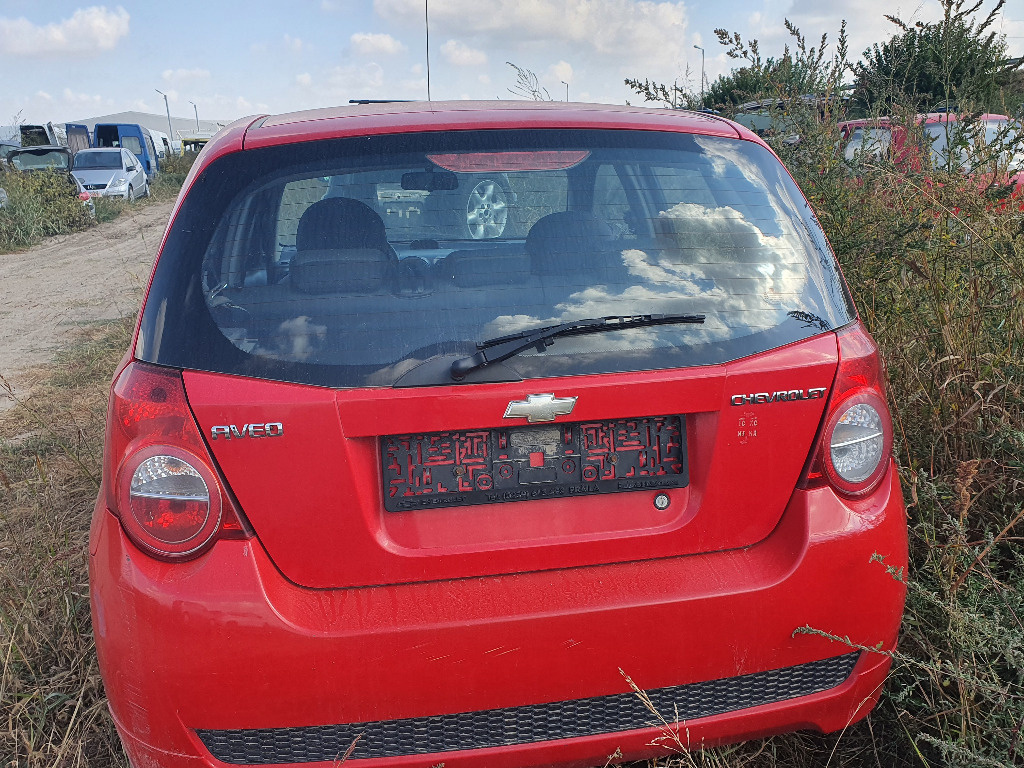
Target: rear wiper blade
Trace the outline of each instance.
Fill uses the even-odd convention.
[[[556,337],[615,331],[632,328],[672,324],[703,324],[706,316],[702,314],[648,314],[644,315],[614,316],[576,320],[494,338],[477,343],[478,353],[452,362],[450,371],[452,379],[458,381],[474,370],[504,360],[532,347],[540,351],[551,345]]]

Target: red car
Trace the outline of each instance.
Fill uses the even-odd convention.
[[[245,119],[209,142],[186,181],[160,248],[134,341],[112,385],[104,470],[89,546],[93,617],[99,660],[114,720],[133,765],[174,767],[235,765],[496,766],[597,765],[664,753],[665,727],[630,686],[641,687],[684,745],[695,747],[803,728],[834,732],[865,716],[879,696],[900,626],[907,555],[905,511],[891,453],[893,434],[877,347],[859,321],[832,251],[803,196],[775,155],[753,133],[714,115],[583,105],[455,102],[372,105]],[[503,224],[480,236],[450,223],[499,203]],[[509,192],[475,200],[463,193],[499,177]]]
[[[843,150],[846,161],[855,162],[861,158],[890,159],[903,168],[920,170],[924,167],[951,170],[968,174],[986,186],[994,179],[1003,184],[1024,185],[1024,147],[1021,143],[1019,123],[1003,115],[986,113],[968,120],[955,113],[940,112],[917,115],[917,119],[927,150],[911,139],[905,126],[894,122],[888,117],[852,120],[838,124],[844,143]],[[985,151],[996,146],[1000,151]]]

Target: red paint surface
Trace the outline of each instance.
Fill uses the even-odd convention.
[[[126,540],[113,516],[98,508],[97,553],[91,560],[97,646],[111,707],[132,752],[133,739],[206,762],[167,757],[161,766],[215,765],[196,738],[193,729],[280,727],[390,719],[495,708],[629,691],[619,669],[647,689],[789,666],[850,651],[844,644],[793,631],[807,625],[867,646],[894,646],[905,589],[872,556],[878,553],[894,568],[906,567],[906,531],[903,506],[892,470],[872,498],[852,507],[826,488],[795,494],[776,530],[758,545],[735,551],[598,566],[361,589],[313,590],[295,586],[279,574],[258,541],[219,541],[204,558],[174,566],[147,558]],[[823,694],[687,723],[693,742],[729,740],[803,727],[832,731],[867,713],[888,666],[888,657],[868,654],[845,685]],[[660,753],[646,746],[655,731],[444,756],[447,765],[545,765],[562,761],[598,764],[618,746],[634,757]],[[419,757],[389,764],[434,764]]]

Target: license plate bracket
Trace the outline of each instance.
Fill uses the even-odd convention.
[[[473,505],[644,490],[657,490],[684,487],[689,483],[686,449],[685,417],[677,415],[622,419],[389,436],[381,438],[384,507],[391,513],[438,507]]]

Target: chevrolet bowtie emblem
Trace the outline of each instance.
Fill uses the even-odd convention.
[[[511,401],[508,405],[503,418],[526,418],[528,422],[551,422],[558,416],[572,413],[577,397],[556,398],[551,392],[545,394],[532,394],[527,396],[526,400]]]

